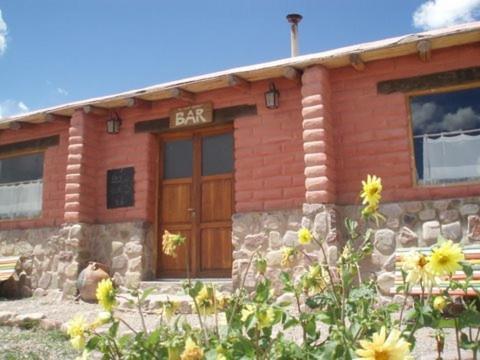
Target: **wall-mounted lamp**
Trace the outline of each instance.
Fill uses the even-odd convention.
[[[120,130],[121,124],[121,120],[117,113],[116,112],[112,114],[107,121],[106,126],[106,130],[108,134],[118,134]]]
[[[275,109],[279,107],[279,99],[280,93],[277,88],[276,88],[274,83],[270,83],[268,91],[264,93],[265,99],[265,106],[269,109]]]

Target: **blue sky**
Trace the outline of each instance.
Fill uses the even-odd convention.
[[[480,5],[480,0],[350,0],[327,1],[323,0],[177,0],[173,1],[149,0],[0,0],[0,117],[77,100],[119,92],[194,75],[288,57],[289,53],[289,27],[284,16],[291,12],[299,12],[305,17],[300,25],[300,53],[304,54],[394,36],[476,19]]]

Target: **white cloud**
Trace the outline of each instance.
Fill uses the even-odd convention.
[[[28,106],[24,103],[22,101],[6,100],[1,102],[0,103],[0,119],[3,118],[19,114],[28,112],[29,110]]]
[[[422,4],[413,14],[413,20],[414,26],[425,30],[438,28],[462,23],[472,21],[480,14],[480,0],[429,0]]]
[[[68,95],[68,91],[67,90],[60,87],[59,86],[56,90],[58,94],[59,93],[61,95],[66,96]]]
[[[6,37],[7,33],[7,25],[2,16],[2,12],[0,9],[0,55],[1,55],[5,52],[7,45]]]

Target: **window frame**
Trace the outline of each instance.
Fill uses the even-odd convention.
[[[47,148],[43,148],[39,149],[26,149],[24,150],[0,153],[0,160],[8,158],[18,157],[27,155],[31,155],[41,153],[43,154],[43,165],[42,163],[43,171],[41,180],[44,186],[45,173],[45,164],[46,152]],[[42,206],[41,210],[38,215],[29,217],[30,216],[21,216],[17,217],[7,218],[0,219],[0,223],[1,223],[30,220],[38,220],[43,217],[44,209],[44,187],[42,189]]]
[[[480,185],[480,179],[462,181],[458,181],[434,184],[426,184],[419,181],[417,174],[417,161],[415,155],[413,124],[413,118],[411,102],[411,98],[413,97],[425,95],[432,95],[452,92],[477,88],[480,88],[480,81],[475,81],[467,84],[461,84],[422,90],[411,91],[404,94],[405,100],[405,104],[407,111],[408,124],[407,124],[409,135],[409,142],[412,172],[411,173],[412,183],[414,188],[425,189],[433,189],[444,188],[459,187],[475,185]]]

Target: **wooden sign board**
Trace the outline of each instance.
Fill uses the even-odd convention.
[[[213,120],[213,110],[212,103],[205,103],[184,107],[178,108],[173,110],[170,115],[170,128],[179,128],[195,126],[211,123]]]
[[[107,171],[107,209],[111,209],[134,206],[134,167],[127,167],[129,168],[112,169]]]

